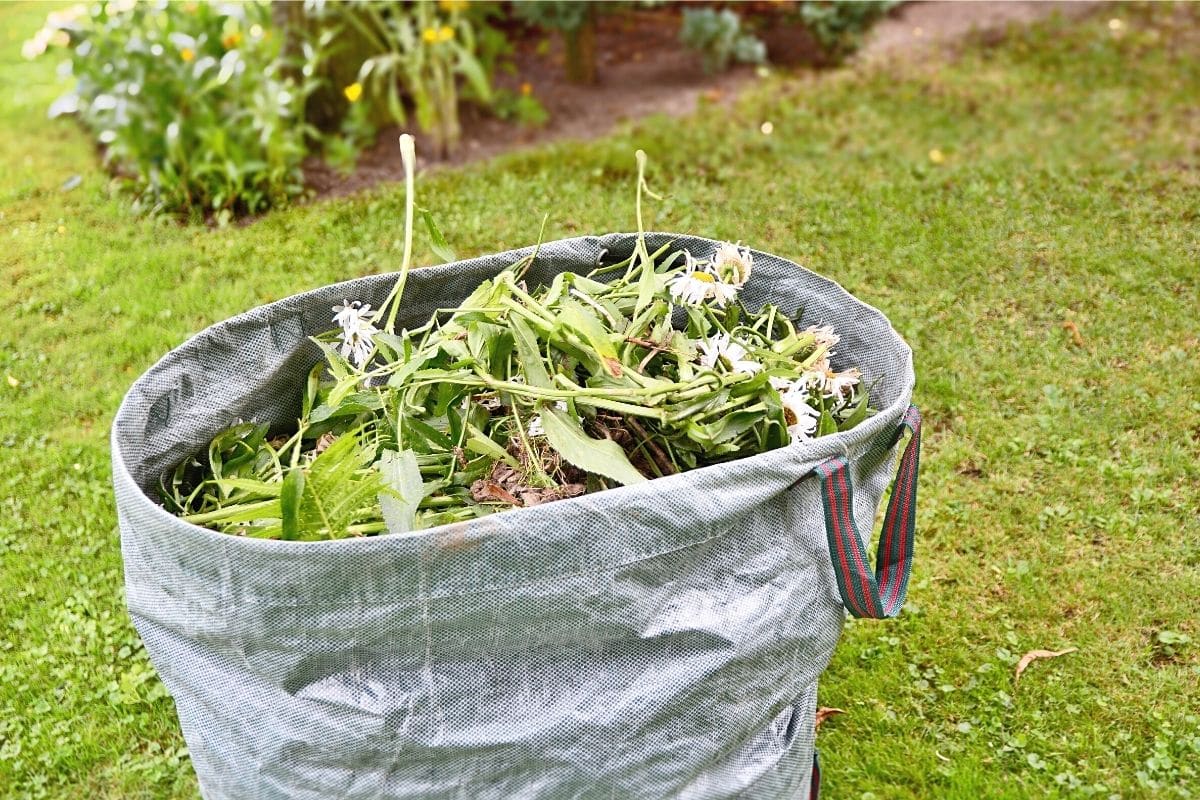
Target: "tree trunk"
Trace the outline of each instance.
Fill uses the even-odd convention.
[[[595,84],[597,79],[596,60],[596,41],[595,10],[589,2],[589,8],[586,18],[580,26],[573,30],[564,31],[566,72],[569,81],[579,84]]]

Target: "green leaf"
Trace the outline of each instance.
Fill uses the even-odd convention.
[[[542,358],[537,339],[529,325],[523,320],[515,316],[510,318],[510,322],[519,361],[527,383],[531,386],[550,389],[553,385]]]
[[[611,479],[626,486],[647,480],[632,464],[620,446],[608,439],[595,439],[587,435],[576,418],[567,412],[550,406],[541,410],[542,425],[551,446],[567,461],[579,468]]]
[[[816,433],[817,437],[838,433],[838,427],[836,422],[832,415],[827,409],[823,409],[820,416]]]
[[[409,449],[401,452],[384,451],[375,466],[382,475],[384,488],[378,495],[383,517],[389,533],[398,534],[411,532],[419,527],[416,514],[419,504],[427,496],[415,453]]]
[[[869,409],[868,392],[865,391],[861,393],[858,401],[850,415],[843,420],[838,427],[839,431],[844,431],[852,429],[863,421],[867,417]]]
[[[519,462],[501,446],[474,425],[468,423],[467,427],[468,435],[465,444],[466,449],[495,459],[504,461],[514,468],[520,468]]]
[[[281,483],[242,478],[225,478],[214,480],[226,496],[230,495],[234,489],[249,495],[264,498],[281,497]],[[243,500],[248,498],[242,497],[238,500]]]
[[[446,263],[453,262],[458,260],[454,250],[449,245],[443,234],[434,221],[432,213],[427,209],[419,208],[418,212],[422,217],[430,237],[430,246],[434,253]]]
[[[295,540],[300,538],[301,521],[300,512],[305,482],[304,470],[300,467],[293,467],[287,473],[282,483],[280,494],[281,522],[282,526],[281,538],[285,540]]]

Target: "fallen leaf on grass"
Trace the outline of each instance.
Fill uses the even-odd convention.
[[[1072,647],[1059,651],[1052,651],[1040,649],[1030,651],[1024,654],[1019,661],[1016,668],[1014,683],[1019,683],[1020,676],[1025,670],[1034,660],[1054,658],[1071,653],[1076,652],[1077,648]]]
[[[1070,320],[1068,320],[1061,323],[1062,328],[1069,333],[1075,346],[1080,347],[1084,347],[1085,343],[1078,324]]]
[[[816,711],[814,730],[818,729],[826,719],[835,715],[847,713],[844,709],[829,707],[821,707]]]

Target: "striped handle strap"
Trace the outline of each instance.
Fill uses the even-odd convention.
[[[854,617],[887,618],[898,614],[905,600],[912,564],[919,463],[921,415],[915,404],[910,406],[888,447],[894,446],[906,428],[913,433],[901,458],[898,473],[883,524],[877,551],[876,568],[872,574],[853,515],[853,491],[848,459],[844,456],[836,456],[823,462],[815,468],[821,484],[826,532],[838,587],[845,607]]]

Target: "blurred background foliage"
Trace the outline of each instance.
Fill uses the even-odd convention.
[[[548,113],[526,85],[520,93],[494,89],[495,74],[510,67],[515,40],[541,36],[561,39],[566,79],[586,85],[597,81],[596,19],[602,14],[628,14],[632,9],[666,5],[652,0],[624,2],[413,0],[307,0],[303,3],[252,1],[243,3],[110,0],[56,10],[22,47],[25,58],[63,57],[61,72],[73,85],[49,110],[52,116],[72,116],[94,136],[106,167],[129,192],[135,210],[219,223],[281,205],[305,192],[303,162],[313,156],[343,170],[352,170],[357,154],[374,144],[381,127],[418,127],[441,156],[452,156],[461,139],[460,109],[465,103],[520,125],[543,125]],[[682,45],[697,52],[707,72],[718,72],[736,63],[763,63],[768,50],[755,33],[778,19],[805,28],[829,64],[851,54],[864,32],[894,4],[893,0],[851,3],[813,0],[764,4],[689,4],[677,17]]]

